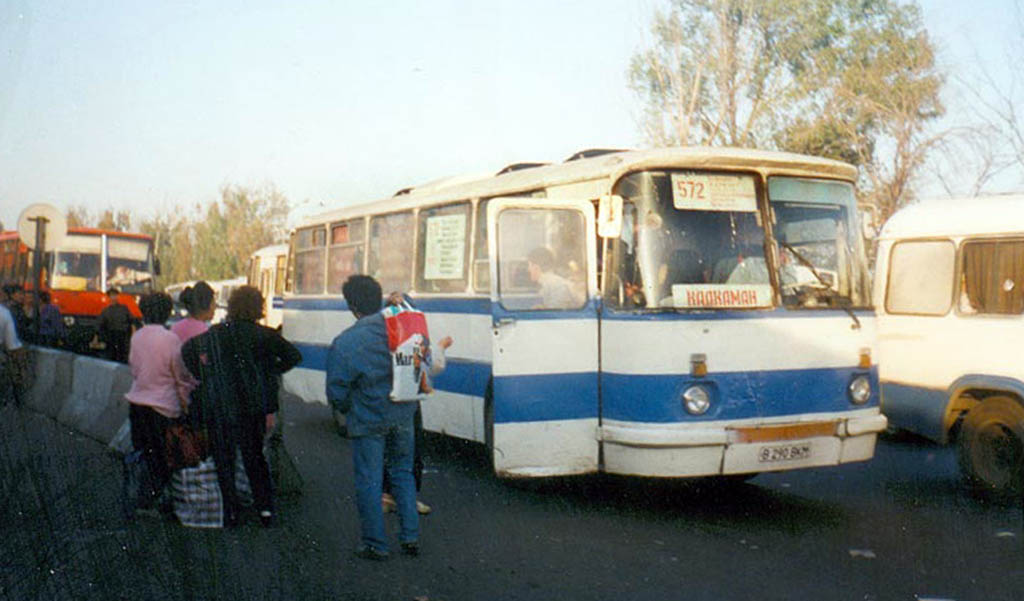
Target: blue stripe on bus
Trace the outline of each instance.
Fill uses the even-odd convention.
[[[677,375],[602,374],[602,413],[605,418],[626,421],[657,423],[670,423],[735,419],[831,412],[879,406],[879,390],[877,366],[868,370],[852,367],[717,373],[697,379],[685,373]],[[681,396],[686,387],[700,382],[709,388],[712,396],[712,409],[703,416],[693,416],[685,411]],[[849,400],[847,390],[852,378],[865,373],[869,375],[872,385],[872,395],[865,405],[854,405]]]
[[[601,315],[602,319],[616,321],[722,321],[746,319],[809,318],[831,317],[837,319],[850,319],[841,309],[788,309],[780,307],[769,309],[731,310],[709,310],[623,311],[606,308]],[[599,299],[592,299],[582,310],[554,311],[509,311],[485,297],[413,298],[414,307],[428,313],[452,313],[511,316],[520,319],[558,319],[571,318],[582,313],[596,314]],[[341,296],[336,297],[286,298],[281,305],[287,310],[312,311],[348,311],[348,305]],[[875,317],[871,309],[857,309],[853,311],[861,320]]]
[[[434,313],[457,313],[491,315],[491,303],[490,298],[412,298],[415,308],[425,312]],[[288,298],[284,300],[283,307],[290,310],[311,311],[338,311],[345,312],[349,311],[347,303],[340,297],[322,298]]]
[[[439,375],[433,380],[434,387],[438,390],[459,394],[482,397],[485,393],[487,382],[491,374],[491,365],[487,363],[452,357],[448,357],[446,370]],[[300,350],[303,358],[298,367],[325,372],[329,345],[298,343],[294,345]]]
[[[495,395],[494,418],[495,423],[509,423],[594,418],[598,416],[597,389],[597,374],[591,372],[583,373],[519,376],[494,376]]]

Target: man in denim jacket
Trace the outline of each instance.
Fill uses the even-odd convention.
[[[343,296],[357,321],[333,340],[327,359],[326,372],[326,397],[335,409],[347,415],[348,432],[352,447],[357,509],[360,517],[362,544],[355,553],[363,559],[382,560],[390,557],[381,503],[383,469],[388,468],[400,523],[399,540],[402,551],[409,555],[418,555],[419,528],[413,472],[415,403],[393,402],[389,399],[392,385],[392,364],[384,318],[381,313],[382,291],[380,284],[370,276],[355,275],[348,278],[342,288]]]

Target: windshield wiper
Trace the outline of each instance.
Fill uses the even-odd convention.
[[[861,324],[857,316],[848,305],[843,303],[844,299],[849,302],[847,298],[840,296],[838,292],[832,288],[831,284],[818,272],[812,263],[791,245],[785,242],[779,241],[780,246],[792,253],[795,258],[803,265],[809,269],[814,277],[821,283],[828,292],[829,296],[836,300],[838,306],[841,308],[850,316],[854,323],[853,329],[861,329]]]

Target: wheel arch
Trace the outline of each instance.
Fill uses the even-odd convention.
[[[959,427],[966,415],[986,398],[997,395],[1011,397],[1024,406],[1024,382],[1010,377],[979,374],[969,374],[960,377],[952,383],[948,389],[948,400],[943,423],[943,443],[954,442],[959,431]]]

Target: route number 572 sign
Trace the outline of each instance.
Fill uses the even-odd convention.
[[[747,175],[713,174],[702,172],[676,172],[671,175],[674,208],[686,210],[721,211],[734,211],[751,212],[756,211],[756,196],[753,178]]]

